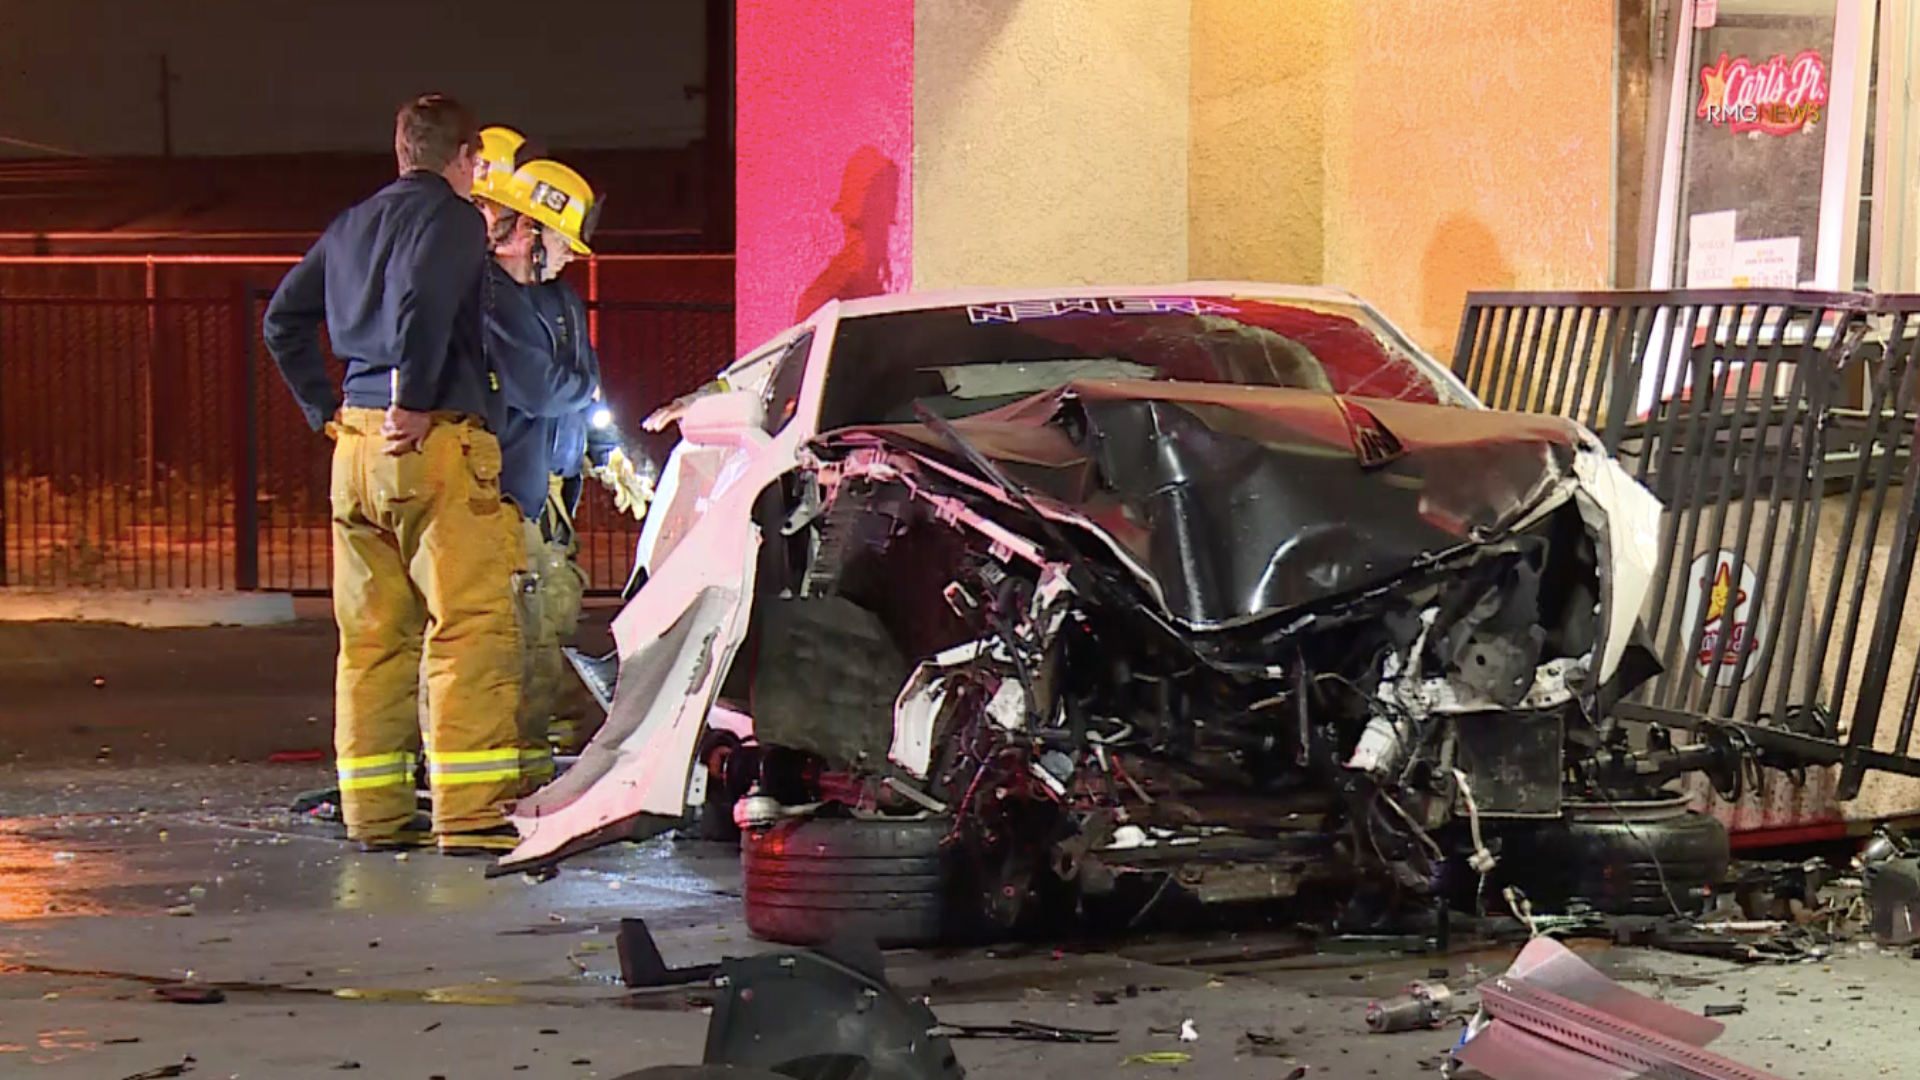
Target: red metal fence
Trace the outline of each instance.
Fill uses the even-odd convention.
[[[252,260],[13,260],[0,265],[0,585],[253,589],[322,593],[329,587],[328,441],[307,428],[259,340],[260,315],[284,262]],[[569,274],[588,299],[608,402],[633,437],[644,414],[708,378],[733,356],[730,259],[611,258]],[[596,590],[617,590],[626,580],[639,524],[616,511],[606,493],[590,482],[580,515],[581,559]]]

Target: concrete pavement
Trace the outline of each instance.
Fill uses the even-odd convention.
[[[194,1057],[193,1077],[595,1078],[700,1057],[706,1028],[699,987],[631,992],[618,984],[613,932],[622,916],[647,917],[670,964],[700,963],[759,949],[740,923],[738,859],[728,850],[665,841],[607,849],[571,862],[556,880],[486,879],[479,861],[357,854],[325,828],[284,811],[294,794],[327,783],[324,765],[266,763],[272,750],[325,745],[324,698],[331,629],[310,624],[213,642],[190,630],[110,642],[109,695],[84,678],[93,664],[64,654],[75,641],[47,631],[16,646],[0,704],[0,1076],[117,1080]],[[1285,926],[1206,936],[1163,933],[1108,945],[1065,942],[889,956],[889,975],[904,992],[926,996],[944,1021],[988,1025],[1023,1019],[1118,1031],[1118,1043],[1077,1047],[962,1039],[955,1046],[970,1075],[983,1078],[1111,1072],[1276,1080],[1304,1064],[1310,1077],[1427,1076],[1460,1029],[1391,1036],[1365,1034],[1364,1005],[1440,965],[1454,978],[1504,970],[1511,948],[1435,958],[1323,956]],[[1696,1011],[1708,1004],[1746,1004],[1713,1049],[1783,1077],[1920,1076],[1909,1002],[1920,1000],[1920,962],[1856,950],[1825,965],[1753,968],[1594,945],[1589,955],[1635,989]],[[155,986],[181,982],[222,992],[219,1004],[178,1004],[156,998]],[[1130,1054],[1184,1051],[1186,1065],[1120,1065]],[[1163,1033],[1191,1018],[1201,1039],[1184,1044]]]

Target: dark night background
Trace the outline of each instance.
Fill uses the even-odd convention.
[[[475,107],[483,122],[515,125],[565,156],[609,194],[601,244],[609,251],[728,250],[725,180],[730,173],[731,6],[702,0],[581,0],[563,5],[467,0],[457,4],[335,0],[139,2],[80,0],[51,4],[6,1],[0,11],[0,251],[299,251],[299,234],[314,234],[334,212],[391,173],[391,115],[397,103],[428,88],[453,93]],[[119,233],[124,244],[69,234]],[[707,96],[710,80],[722,87],[720,101]]]
[[[393,178],[392,116],[399,103],[426,90],[449,92],[473,106],[482,123],[514,125],[583,173],[606,200],[591,259],[570,266],[567,277],[589,302],[607,398],[630,431],[650,410],[706,380],[733,357],[733,6],[730,0],[582,0],[558,6],[491,0],[423,3],[386,0],[179,1],[69,0],[52,4],[0,0],[0,408],[0,585],[253,588],[324,592],[328,583],[328,442],[305,427],[258,340],[259,314],[283,271],[337,213]],[[598,589],[618,588],[627,574],[638,526],[592,484],[580,517],[584,564]]]

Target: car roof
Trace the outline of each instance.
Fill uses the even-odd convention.
[[[1168,297],[1235,297],[1364,306],[1364,301],[1348,291],[1332,287],[1232,281],[1195,281],[1149,285],[1081,285],[1026,289],[976,288],[922,291],[878,296],[843,302],[839,314],[842,319],[960,306],[1025,301],[1094,298]]]

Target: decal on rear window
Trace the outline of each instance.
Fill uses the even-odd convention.
[[[1114,314],[1127,315],[1150,314],[1237,314],[1239,309],[1234,305],[1217,300],[1192,297],[1131,297],[1127,298],[1079,298],[1032,300],[967,306],[969,321],[976,325],[995,323],[1015,323],[1028,320],[1054,318],[1074,314]]]

